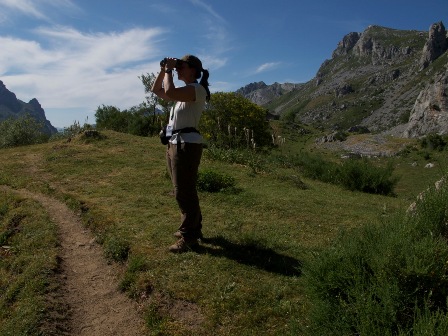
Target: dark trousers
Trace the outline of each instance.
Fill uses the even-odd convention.
[[[202,144],[185,143],[175,145],[169,144],[167,148],[166,158],[168,170],[174,187],[175,197],[181,212],[181,223],[179,230],[185,238],[198,238],[202,228],[202,218],[196,186],[198,175],[198,170],[202,154]]]

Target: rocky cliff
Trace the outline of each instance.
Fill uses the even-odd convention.
[[[37,99],[33,99],[26,103],[18,99],[14,93],[8,90],[2,81],[0,81],[0,122],[11,117],[14,118],[28,114],[32,117],[39,122],[43,123],[43,131],[48,134],[52,134],[57,133],[57,129],[51,125],[50,121],[46,120],[45,112],[40,104]]]
[[[267,85],[262,80],[261,82],[251,83],[240,89],[235,92],[244,96],[253,102],[259,105],[264,105],[283,95],[299,88],[302,84],[285,83],[281,84],[279,83],[275,83],[271,85]]]
[[[419,137],[429,133],[448,134],[448,111],[447,107],[448,77],[448,40],[446,30],[442,22],[431,24],[428,32],[400,30],[377,26],[370,26],[362,33],[352,32],[343,37],[333,52],[332,57],[324,62],[313,79],[304,84],[274,84],[254,83],[237,91],[254,102],[268,108],[270,112],[290,121],[300,122],[327,129],[348,129],[354,126],[361,126],[375,133],[385,132],[402,137]]]

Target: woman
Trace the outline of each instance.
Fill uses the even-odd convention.
[[[197,130],[199,124],[199,120],[206,103],[210,98],[210,94],[208,80],[209,72],[203,69],[201,61],[193,55],[186,55],[180,59],[166,58],[161,63],[161,70],[153,84],[152,91],[159,97],[165,100],[176,102],[171,110],[167,130],[167,136],[171,136],[166,151],[167,165],[175,191],[175,197],[181,211],[181,224],[178,230],[174,235],[179,239],[175,244],[169,247],[170,252],[185,252],[198,244],[198,239],[202,237],[202,218],[196,186],[199,165],[201,160],[203,139]],[[176,70],[179,80],[184,82],[186,86],[176,87],[173,81],[173,70]]]

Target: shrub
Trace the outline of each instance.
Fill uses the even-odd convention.
[[[318,180],[329,183],[337,184],[338,167],[336,163],[325,160],[320,156],[307,153],[304,152],[294,159],[294,164],[300,167],[302,172],[305,176],[309,178]]]
[[[239,94],[233,93],[218,92],[211,95],[211,100],[201,118],[200,127],[201,132],[210,143],[221,148],[259,148],[271,145],[271,136],[269,130],[269,124],[267,120],[267,110],[253,103]]]
[[[310,335],[438,335],[446,334],[447,329],[448,265],[447,225],[448,221],[448,190],[446,184],[443,190],[428,192],[423,199],[417,203],[416,212],[412,215],[402,215],[383,223],[377,224],[368,223],[358,230],[343,234],[337,239],[332,247],[322,251],[303,269],[313,307],[311,313],[311,322]]]
[[[139,136],[151,136],[159,133],[161,126],[164,122],[165,117],[152,111],[144,102],[138,106],[134,106],[127,110],[122,111],[116,107],[112,106],[104,106],[98,107],[95,113],[96,125],[98,129],[108,129],[123,133],[126,133]]]
[[[442,151],[446,148],[447,144],[447,139],[437,134],[432,133],[430,134],[429,134],[420,141],[421,146],[430,150],[435,150]]]
[[[0,148],[12,147],[36,144],[45,142],[48,140],[49,136],[42,131],[44,126],[43,123],[39,122],[30,115],[24,115],[17,118],[10,118],[0,123]]]
[[[304,176],[313,179],[319,180],[323,182],[340,185],[350,190],[385,195],[393,195],[393,189],[398,181],[398,178],[392,176],[393,172],[393,166],[389,163],[385,168],[376,166],[367,159],[349,159],[340,164],[326,160],[320,156],[303,152],[298,156],[289,159],[289,164],[293,166],[298,166]]]
[[[338,179],[340,180],[340,184],[346,188],[353,191],[355,190],[368,193],[386,195],[392,195],[394,187],[398,181],[397,177],[392,177],[393,169],[392,164],[388,164],[385,168],[375,166],[366,159],[356,160],[358,159],[350,159],[343,162],[339,169]]]
[[[206,170],[204,171],[200,171],[198,177],[197,185],[198,189],[202,191],[213,192],[218,192],[227,189],[235,187],[235,179],[227,174],[221,173],[216,172],[211,170]]]
[[[76,120],[73,124],[68,127],[64,128],[62,131],[55,134],[51,136],[50,140],[53,141],[53,140],[70,139],[86,131],[90,131],[94,129],[95,128],[91,125],[86,123],[85,122],[83,126],[77,121]]]

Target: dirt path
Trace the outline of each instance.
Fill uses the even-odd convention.
[[[144,323],[137,311],[137,305],[118,290],[117,269],[114,265],[109,265],[105,260],[100,246],[96,244],[92,235],[83,228],[79,218],[63,203],[45,195],[24,190],[15,190],[7,188],[7,190],[16,192],[24,197],[33,199],[39,202],[45,207],[51,218],[58,225],[61,248],[62,289],[60,294],[64,303],[70,308],[68,325],[69,335],[92,336],[137,336],[144,335]]]

